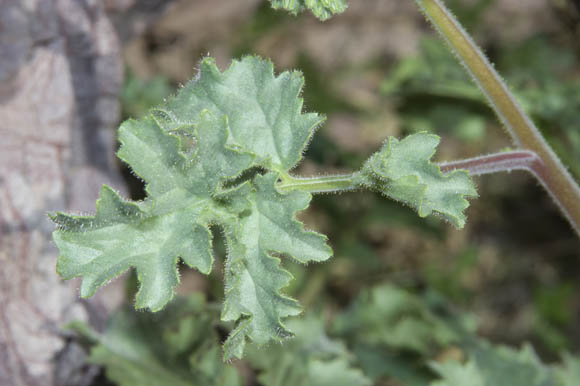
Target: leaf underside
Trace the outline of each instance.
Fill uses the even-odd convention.
[[[179,260],[205,274],[211,271],[213,259],[211,225],[220,226],[226,236],[228,254],[225,264],[225,297],[222,320],[236,322],[236,327],[225,343],[225,359],[242,356],[247,338],[261,344],[293,336],[280,320],[302,312],[298,303],[280,292],[293,277],[280,266],[280,256],[287,256],[302,263],[327,260],[332,254],[324,236],[307,230],[294,218],[297,212],[307,208],[312,196],[306,192],[280,193],[275,185],[279,177],[297,164],[314,130],[324,119],[316,114],[303,114],[300,93],[303,83],[301,73],[288,71],[275,77],[271,62],[255,57],[246,57],[221,73],[209,57],[202,61],[199,76],[163,105],[141,120],[127,120],[119,130],[120,149],[118,155],[146,184],[147,199],[138,203],[125,200],[109,187],[103,186],[94,216],[79,216],[57,213],[51,217],[59,226],[53,237],[60,251],[57,270],[64,279],[82,276],[81,295],[86,298],[110,280],[132,267],[136,270],[140,286],[136,299],[136,307],[159,311],[171,300],[179,280],[177,265]],[[263,171],[238,182],[235,178],[256,167]]]
[[[307,9],[311,11],[319,20],[326,20],[337,14],[344,12],[348,6],[347,1],[345,0],[270,0],[273,8],[286,10],[295,15]]]

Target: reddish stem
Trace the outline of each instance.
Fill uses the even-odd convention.
[[[543,175],[542,171],[545,167],[542,161],[535,152],[525,150],[517,150],[498,153],[468,159],[439,163],[442,173],[447,173],[457,169],[465,169],[469,171],[471,175],[479,175],[500,172],[509,172],[513,170],[526,170],[531,172],[536,175]]]
[[[471,175],[476,175],[489,174],[499,172],[510,172],[513,170],[524,170],[530,172],[544,187],[560,207],[565,213],[565,209],[557,198],[553,191],[549,189],[550,177],[550,170],[546,165],[541,157],[529,150],[515,150],[468,159],[441,163],[439,165],[443,173],[448,173],[457,169],[463,169],[468,170]]]

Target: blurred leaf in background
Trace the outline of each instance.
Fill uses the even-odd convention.
[[[217,312],[209,308],[202,294],[194,293],[186,298],[177,298],[162,311],[157,313],[139,312],[130,306],[117,311],[111,318],[105,332],[100,334],[81,324],[73,325],[74,329],[93,341],[89,362],[104,366],[107,378],[120,386],[191,386],[198,385],[239,386],[243,384],[237,370],[231,365],[223,363],[221,346],[215,326]]]
[[[260,371],[258,379],[265,386],[368,386],[372,383],[360,370],[352,365],[354,357],[339,340],[329,338],[326,334],[322,320],[310,315],[301,319],[294,319],[288,322],[288,328],[296,334],[296,338],[283,343],[261,348],[253,347],[249,350],[248,359],[253,366]]]
[[[142,117],[148,112],[151,107],[161,105],[164,99],[173,92],[174,88],[166,77],[160,75],[147,79],[141,78],[128,68],[126,71],[124,83],[121,93],[122,117],[125,119],[132,118],[137,119]]]
[[[481,93],[440,39],[424,38],[418,55],[401,60],[382,83],[381,89],[384,94],[398,99],[399,110],[405,127],[410,131],[447,132],[466,142],[481,141],[486,134],[486,125],[493,121],[493,115]],[[493,55],[499,58],[496,68],[502,73],[525,109],[532,117],[547,138],[575,175],[580,177],[580,94],[580,75],[575,69],[577,65],[574,55],[568,49],[562,49],[545,37],[533,37],[515,46],[503,46]]]

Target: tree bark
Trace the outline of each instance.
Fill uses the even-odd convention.
[[[118,188],[123,186],[113,160],[115,126],[119,116],[118,96],[122,78],[122,67],[119,42],[99,0],[0,0],[0,343],[0,386],[22,386],[81,385],[90,383],[92,369],[84,364],[82,351],[68,343],[61,326],[72,320],[88,320],[99,315],[87,311],[86,304],[78,299],[76,282],[61,282],[55,271],[57,252],[51,240],[52,225],[46,213],[57,210],[93,211],[100,185],[106,182]]]

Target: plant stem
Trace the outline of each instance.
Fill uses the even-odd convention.
[[[357,177],[359,173],[352,173],[354,174],[303,178],[301,177],[295,177],[288,175],[281,175],[281,182],[276,186],[280,191],[287,192],[294,190],[306,191],[312,193],[330,193],[348,191],[354,190],[358,188]]]
[[[516,150],[514,151],[509,151],[487,155],[468,159],[446,162],[438,164],[443,173],[448,173],[454,170],[461,169],[468,170],[471,176],[477,175],[488,174],[499,172],[510,172],[513,170],[525,170],[536,174],[541,163],[541,159],[533,152],[526,150]]]
[[[528,171],[535,175],[541,175],[543,166],[542,160],[533,152],[526,150],[516,150],[498,153],[467,159],[438,163],[442,173],[446,174],[458,169],[467,170],[473,176],[503,172],[510,172],[514,170],[523,170]],[[297,190],[306,191],[313,194],[320,193],[332,193],[350,191],[357,189],[361,187],[361,177],[359,173],[344,175],[313,177],[295,177],[288,175],[281,176],[281,180],[276,187],[283,192],[289,192],[293,190]]]
[[[416,0],[417,4],[444,38],[486,96],[501,122],[503,123],[515,144],[520,148],[530,150],[540,158],[534,162],[534,169],[527,169],[532,171],[552,197],[571,224],[576,233],[580,236],[580,188],[541,135],[529,117],[525,114],[500,77],[478,47],[446,8],[440,0]]]

